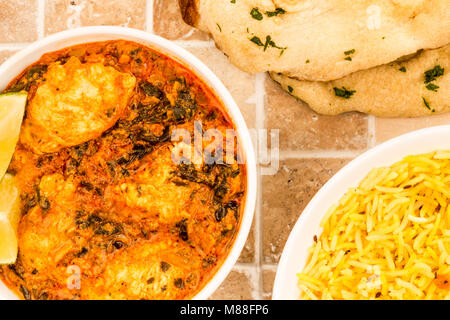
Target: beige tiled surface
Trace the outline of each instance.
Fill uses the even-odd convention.
[[[24,42],[36,40],[38,36],[37,23],[37,13],[38,15],[37,1],[33,0],[2,0],[0,3],[0,42],[6,43],[19,42]]]
[[[256,232],[255,227],[255,223],[253,223],[248,237],[238,261],[240,263],[254,263],[255,261],[255,236]]]
[[[230,64],[224,54],[216,48],[211,46],[206,48],[192,48],[188,47],[187,49],[203,61],[215,73],[228,89],[238,104],[241,110],[249,128],[254,128],[255,118],[255,104],[251,102],[249,98],[255,93],[254,76],[242,71]]]
[[[441,115],[438,115],[420,118],[404,119],[401,120],[393,118],[392,119],[380,118],[376,119],[376,142],[380,143],[397,136],[408,132],[432,126],[450,124],[450,114],[445,114]]]
[[[352,113],[336,116],[325,116],[319,115],[313,111],[304,103],[297,100],[282,90],[280,86],[273,81],[267,76],[265,85],[266,93],[265,105],[266,125],[268,129],[276,128],[280,130],[280,148],[288,150],[355,150],[367,148],[367,116],[357,113]]]
[[[262,243],[263,255],[262,259],[264,263],[278,263],[280,257],[287,238],[297,219],[302,211],[314,195],[329,178],[347,162],[345,159],[288,159],[280,162],[280,168],[276,175],[263,177],[262,204]]]
[[[271,299],[272,295],[273,286],[275,278],[276,272],[275,268],[265,267],[262,271],[262,280],[263,298],[266,299]]]
[[[146,13],[146,0],[110,0],[106,1],[88,0],[45,0],[45,35],[71,28],[96,25],[114,25],[140,29],[145,29]]]
[[[178,0],[155,0],[153,7],[153,17],[154,21],[153,25],[153,29],[156,34],[171,40],[207,40],[210,38],[206,34],[196,29],[189,26],[183,22],[178,5]]]
[[[256,289],[255,285],[254,274],[253,270],[248,271],[242,268],[237,268],[237,270],[232,271],[224,282],[219,288],[211,297],[211,299],[220,300],[248,300],[253,299],[255,295],[254,292]]]
[[[356,113],[332,117],[320,116],[313,112],[303,103],[299,102],[284,92],[264,74],[249,75],[232,66],[207,35],[186,25],[181,21],[176,0],[107,0],[103,1],[85,0],[0,0],[0,64],[13,53],[35,40],[52,33],[74,27],[92,25],[118,25],[138,28],[174,40],[205,62],[217,75],[229,90],[240,107],[249,128],[264,129],[280,129],[280,168],[275,174],[260,177],[257,208],[251,234],[236,266],[212,298],[219,299],[270,299],[277,265],[285,242],[291,229],[304,207],[322,185],[340,168],[357,155],[380,142],[403,133],[424,127],[450,123],[450,115],[416,119],[381,119]]]
[[[3,50],[5,51],[0,51],[0,64],[2,63],[16,52],[17,51],[11,50]]]

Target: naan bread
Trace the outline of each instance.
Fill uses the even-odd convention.
[[[301,81],[276,73],[270,73],[271,77],[280,84],[283,88],[294,96],[308,103],[310,107],[320,114],[333,115],[349,111],[359,111],[383,117],[413,117],[450,112],[450,44],[442,48],[424,51],[407,60],[398,61],[366,70],[356,72],[338,80],[326,82]],[[436,70],[435,79],[425,84],[426,78],[425,72],[429,70]],[[347,98],[338,95],[345,95],[344,87],[347,91]],[[356,91],[352,94],[348,95],[350,91]],[[337,95],[334,88],[338,89]],[[428,80],[432,79],[429,75]]]
[[[303,80],[316,81],[327,81],[341,78],[351,73],[391,62],[403,56],[414,53],[421,49],[434,49],[450,43],[450,0],[444,0],[256,0],[210,0],[179,0],[184,20],[188,23],[212,35],[217,45],[229,57],[231,62],[243,70],[252,73],[270,71],[280,73]]]

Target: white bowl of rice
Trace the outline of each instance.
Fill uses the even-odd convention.
[[[419,130],[390,140],[364,153],[349,163],[324,185],[304,210],[293,229],[285,246],[277,271],[272,299],[450,299],[450,125]]]

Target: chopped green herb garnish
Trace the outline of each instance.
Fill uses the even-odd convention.
[[[222,29],[219,24],[216,24],[220,32],[222,32]]]
[[[293,88],[290,86],[288,86],[288,89],[291,94],[293,92]]]
[[[253,8],[250,13],[250,14],[253,18],[257,20],[261,20],[263,19],[263,15],[262,14],[259,10],[258,8]]]
[[[264,45],[264,50],[265,52],[268,46],[271,41],[271,36],[269,35],[266,36],[266,41]]]
[[[280,56],[282,55],[287,48],[288,47],[281,47],[277,46],[273,40],[272,40],[270,35],[268,35],[267,34],[266,39],[264,44],[259,37],[255,36],[250,39],[250,41],[251,41],[257,45],[260,46],[264,47],[264,51],[266,51],[269,46],[275,48],[280,49],[281,51]]]
[[[335,87],[333,88],[336,96],[341,97],[347,99],[348,99],[357,91],[353,90],[349,90],[344,87],[342,87],[342,89]]]
[[[441,88],[440,87],[432,83],[430,83],[425,87],[429,90],[432,91],[437,92],[437,89]]]
[[[264,50],[266,50],[267,46],[268,45],[274,48],[280,49],[281,50],[280,55],[281,56],[287,48],[288,47],[280,47],[276,45],[274,41],[273,42],[270,35],[269,35],[267,36],[266,37],[266,42]]]
[[[276,10],[274,11],[266,11],[265,14],[269,17],[277,16],[278,15],[285,14],[286,12],[284,9],[280,8],[276,8]],[[263,15],[262,14],[259,10],[258,8],[253,8],[250,13],[250,14],[253,18],[257,20],[261,20],[263,19]]]
[[[310,63],[310,60],[308,58],[305,62],[306,64]]]
[[[428,102],[427,101],[424,97],[422,97],[424,104],[427,109],[431,110],[431,109]]]
[[[429,104],[425,98],[423,97],[422,97],[424,104],[426,108],[433,112],[435,112],[435,109],[431,109],[430,105]]]
[[[352,50],[345,51],[344,54],[346,55],[350,55],[355,53],[355,49],[350,49]]]
[[[255,36],[251,38],[250,41],[251,41],[257,45],[260,46],[264,46],[264,45],[260,39],[259,37]]]
[[[276,10],[274,11],[266,11],[265,15],[266,14],[269,18],[270,17],[276,16],[280,14],[284,14],[287,12],[284,9],[280,8],[276,8]]]
[[[236,4],[236,0],[231,0],[230,2],[234,4],[235,2]]]
[[[269,45],[272,47],[283,50],[283,51],[287,48],[285,47],[279,47],[272,41],[270,35],[269,37],[268,35],[266,40],[269,40]]]
[[[434,68],[429,70],[424,73],[425,77],[425,83],[428,83],[435,80],[438,77],[442,76],[444,73],[444,67],[443,69],[440,65],[436,65]]]
[[[406,72],[406,68],[404,66],[398,69],[398,70],[402,72]]]
[[[343,58],[345,59],[343,60],[352,61],[352,57],[348,56],[355,53],[355,49],[350,49],[352,50],[345,51],[344,54],[348,57]]]

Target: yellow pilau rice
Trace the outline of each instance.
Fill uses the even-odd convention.
[[[302,298],[311,299],[450,299],[450,151],[439,151],[434,153],[407,157],[392,166],[373,169],[357,188],[350,189],[327,213],[321,223],[323,232],[310,249],[310,257],[303,271],[297,275]]]

